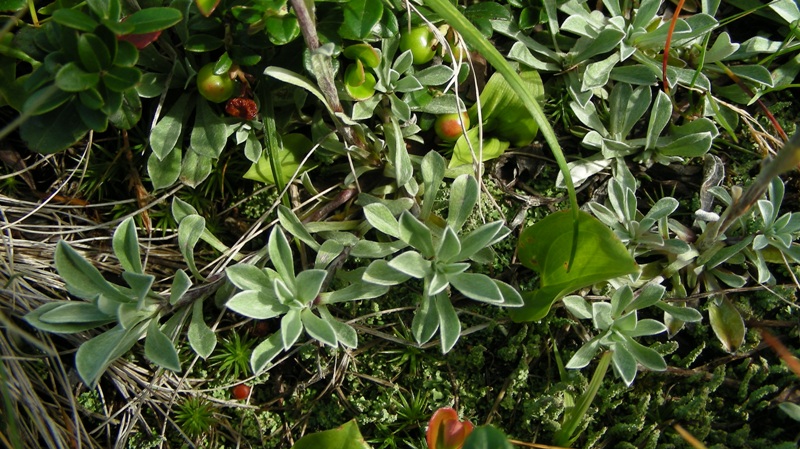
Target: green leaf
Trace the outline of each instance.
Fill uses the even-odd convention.
[[[328,292],[320,294],[323,303],[328,304],[357,300],[377,298],[384,295],[389,291],[388,287],[380,285],[375,285],[364,282],[357,282],[346,287],[332,292]],[[402,279],[407,280],[407,275]]]
[[[213,159],[199,154],[191,148],[185,153],[181,166],[180,180],[187,185],[191,187],[196,187],[206,179],[210,174],[212,170],[212,165]]]
[[[456,259],[461,260],[469,259],[479,251],[489,247],[500,241],[510,234],[510,230],[504,226],[503,221],[494,221],[480,226],[471,232],[465,235],[460,238],[461,250]]]
[[[667,365],[662,356],[656,351],[640,344],[628,336],[626,336],[622,343],[625,347],[634,357],[640,364],[649,369],[655,371],[666,371]]]
[[[363,281],[373,284],[384,286],[390,286],[402,283],[408,280],[411,276],[401,272],[391,267],[388,262],[382,259],[377,259],[370,263],[363,275]]]
[[[306,332],[315,339],[325,344],[334,348],[338,346],[338,342],[335,330],[329,322],[315,315],[310,309],[306,308],[301,313],[301,319]]]
[[[358,428],[356,420],[352,420],[338,428],[309,434],[305,435],[293,445],[291,449],[370,449],[370,445],[365,441]]]
[[[301,221],[298,218],[290,209],[282,205],[278,205],[278,216],[281,226],[289,232],[295,237],[299,239],[313,250],[318,251],[320,246],[308,231]]]
[[[147,7],[132,14],[126,18],[125,23],[134,26],[133,31],[129,34],[143,34],[150,33],[167,29],[178,23],[182,20],[182,13],[177,9],[169,7]]]
[[[288,283],[293,287],[295,282],[295,278],[294,261],[289,243],[280,227],[275,226],[270,234],[268,242],[268,250],[271,262],[283,280]]]
[[[291,181],[295,176],[312,167],[301,167],[301,163],[304,157],[311,151],[313,144],[307,137],[301,134],[293,133],[282,136],[282,146],[276,155],[271,155],[266,151],[261,154],[259,159],[251,167],[245,174],[243,178],[264,182],[270,184],[275,184],[272,162],[273,156],[279,163],[279,178],[281,185],[285,185]]]
[[[668,313],[673,317],[682,321],[689,322],[698,322],[702,320],[702,315],[700,312],[693,308],[683,306],[679,306],[668,303],[662,301],[656,304],[656,307]]]
[[[195,0],[195,4],[203,16],[208,17],[212,14],[221,1],[219,0]]]
[[[67,334],[81,332],[92,329],[116,321],[116,317],[106,314],[98,309],[93,304],[80,302],[66,301],[58,301],[44,304],[33,311],[26,314],[23,318],[32,326],[43,331],[55,333],[63,333]],[[75,316],[79,317],[80,321],[75,321],[55,323],[42,320],[42,316],[47,314],[64,306],[71,304],[82,304],[80,312]],[[97,316],[98,320],[91,320]],[[53,316],[60,316],[58,313]]]
[[[430,273],[431,267],[431,263],[427,260],[419,253],[415,251],[407,251],[388,261],[388,266],[405,275],[419,279],[423,278]]]
[[[62,90],[66,92],[80,92],[92,88],[98,84],[100,77],[98,73],[85,72],[75,62],[70,62],[61,67],[56,75],[55,80],[57,86]]]
[[[744,341],[745,333],[745,324],[743,319],[737,308],[727,297],[724,296],[720,299],[715,299],[711,301],[709,308],[709,320],[713,330],[718,339],[722,344],[725,350],[731,353],[736,352]]]
[[[250,362],[252,370],[256,375],[260,374],[266,370],[268,366],[275,357],[283,351],[283,347],[281,339],[281,332],[276,332],[268,338],[255,347],[252,352]]]
[[[158,155],[154,152],[148,157],[147,166],[148,175],[153,186],[154,190],[162,189],[173,185],[178,179],[180,175],[182,162],[182,151],[179,149],[173,149],[160,161]]]
[[[155,279],[155,277],[151,275],[146,275],[128,271],[124,271],[121,276],[131,288],[131,292],[141,307],[143,307],[145,297],[149,294]]]
[[[565,367],[569,369],[580,369],[586,367],[594,357],[600,347],[599,338],[595,338],[584,344],[573,356],[567,363]]]
[[[248,290],[237,293],[224,305],[235,312],[250,318],[259,319],[267,319],[277,317],[289,311],[288,306],[281,304],[275,293],[270,290]]]
[[[348,39],[357,40],[365,39],[369,37],[374,26],[379,22],[383,12],[383,2],[380,0],[351,0],[343,5],[344,18],[339,30],[340,35]]]
[[[445,159],[436,151],[429,151],[423,158],[420,167],[424,185],[423,201],[421,211],[419,216],[422,221],[426,221],[430,215],[435,203],[436,197],[444,178],[445,170]]]
[[[395,117],[391,117],[389,122],[384,125],[384,130],[387,146],[389,150],[389,157],[392,162],[397,185],[400,188],[405,186],[411,179],[413,175],[413,168],[399,124]]]
[[[363,209],[367,222],[381,232],[392,237],[400,238],[400,226],[397,220],[386,205],[379,203],[372,203],[365,206]]]
[[[38,319],[42,322],[52,324],[87,323],[94,323],[107,320],[114,317],[110,317],[101,311],[92,303],[76,301],[59,301],[52,309],[39,314]]]
[[[434,302],[434,298],[427,296],[423,296],[420,306],[416,311],[412,323],[412,333],[418,344],[423,344],[429,341],[439,328],[439,322],[437,309]]]
[[[460,273],[452,275],[446,277],[452,286],[471,299],[492,304],[499,305],[504,303],[504,298],[499,288],[489,276],[477,273]]]
[[[571,314],[580,319],[592,319],[592,310],[591,306],[583,297],[576,295],[571,295],[563,298],[564,305]]]
[[[79,36],[77,45],[78,47],[78,53],[81,63],[86,70],[93,73],[109,68],[112,62],[111,54],[108,48],[99,37],[94,34],[88,33]]]
[[[540,276],[540,288],[533,292],[524,292],[525,306],[509,311],[515,321],[532,321],[539,320],[545,316],[554,302],[566,294],[595,283],[632,273],[638,269],[636,263],[613,232],[586,212],[579,211],[577,224],[578,234],[573,263],[569,265],[575,229],[573,221],[569,211],[559,211],[550,215],[522,231],[518,245],[518,252],[521,264],[538,272]]]
[[[510,142],[493,137],[480,139],[480,129],[476,126],[466,131],[466,139],[463,135],[459,137],[453,149],[452,157],[448,168],[458,167],[464,165],[470,165],[476,160],[485,161],[497,158],[503,154],[506,149],[510,146]]]
[[[789,402],[782,402],[777,406],[785,413],[795,421],[800,421],[800,405]]]
[[[99,23],[83,12],[73,9],[61,8],[54,11],[51,17],[57,23],[80,31],[91,32],[95,30]]]
[[[467,437],[461,449],[514,449],[514,447],[510,442],[503,432],[490,425],[476,427]]]
[[[205,229],[205,219],[199,215],[189,215],[180,221],[178,229],[178,242],[180,250],[192,274],[198,279],[204,279],[200,274],[197,268],[194,257],[194,248],[203,233]]]
[[[174,371],[179,372],[181,369],[180,359],[173,343],[159,328],[157,319],[152,319],[149,324],[144,346],[145,355],[149,360],[158,366]]]
[[[101,294],[114,301],[124,303],[132,300],[124,295],[112,284],[105,280],[99,271],[88,261],[64,241],[60,240],[57,245],[55,253],[55,263],[56,269],[67,285],[71,293],[83,299],[90,300]]]
[[[136,86],[141,79],[141,71],[137,68],[131,67],[115,66],[103,73],[103,83],[110,91],[117,92],[123,92]]]
[[[170,291],[169,303],[174,306],[183,296],[187,292],[191,286],[192,282],[182,269],[176,271]]]
[[[437,261],[445,263],[454,262],[461,251],[461,245],[458,237],[452,229],[447,225],[439,242],[439,246],[436,251],[436,257]]]
[[[77,370],[82,380],[90,387],[94,387],[109,365],[120,356],[130,350],[145,330],[145,326],[143,324],[127,329],[117,326],[82,344],[77,351],[75,361]]]
[[[612,362],[616,372],[622,379],[627,386],[630,386],[633,382],[637,373],[637,362],[635,357],[621,344],[617,344],[614,348],[612,358]]]
[[[325,269],[310,269],[300,272],[296,279],[296,300],[303,304],[309,304],[316,300],[317,297],[321,291],[328,273]]]
[[[441,338],[441,347],[444,354],[448,353],[454,346],[460,337],[461,329],[461,323],[451,302],[450,297],[446,294],[436,294],[434,300],[439,320],[439,326]]]
[[[202,156],[210,158],[218,158],[225,146],[227,139],[227,127],[225,123],[211,108],[210,104],[206,101],[198,101],[196,112],[195,124],[191,132],[190,143],[192,150]]]
[[[655,149],[657,140],[663,130],[670,121],[673,108],[672,100],[667,94],[659,90],[653,103],[648,124],[645,149]]]
[[[20,135],[30,148],[42,154],[52,154],[65,149],[76,143],[90,130],[82,121],[80,115],[73,104],[69,104],[64,107],[43,114],[28,118],[20,126]]]
[[[190,346],[202,359],[207,359],[215,349],[217,342],[216,334],[206,323],[203,314],[203,300],[198,300],[193,304],[192,311],[192,315],[187,334]]]
[[[472,214],[474,208],[477,203],[479,194],[479,189],[477,181],[473,176],[466,174],[457,177],[452,183],[451,188],[447,222],[454,230],[460,230],[466,221]]]
[[[289,15],[277,16],[268,17],[265,21],[265,26],[268,33],[269,40],[276,45],[284,45],[290,42],[299,36],[301,31],[296,17]]]
[[[326,307],[318,307],[321,316],[333,329],[336,335],[337,341],[344,346],[353,349],[357,347],[358,341],[357,333],[353,327],[345,323],[339,321],[332,316]]]
[[[142,274],[143,270],[140,258],[139,249],[139,244],[136,226],[131,216],[123,221],[115,231],[112,240],[112,246],[115,254],[122,266],[124,270]]]
[[[435,253],[432,234],[430,229],[421,222],[408,211],[404,211],[400,216],[399,223],[400,239],[417,249],[424,257],[432,257]]]
[[[301,310],[297,309],[290,309],[283,317],[281,320],[281,330],[280,332],[283,349],[287,350],[295,343],[302,333],[303,328],[303,324],[301,316]]]

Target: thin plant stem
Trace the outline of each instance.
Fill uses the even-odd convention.
[[[594,372],[587,389],[579,398],[574,407],[567,412],[564,421],[560,430],[555,434],[554,439],[555,444],[561,446],[569,446],[573,439],[572,435],[581,423],[585,415],[594,399],[605,376],[612,358],[613,351],[606,351],[602,356]]]

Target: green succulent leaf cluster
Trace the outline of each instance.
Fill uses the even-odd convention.
[[[418,343],[424,344],[440,331],[442,352],[449,352],[460,337],[461,325],[451,301],[452,290],[456,290],[469,299],[500,306],[517,307],[522,305],[522,297],[512,286],[483,274],[468,272],[472,261],[486,261],[490,247],[507,236],[509,231],[500,221],[487,223],[463,234],[461,230],[478,201],[479,189],[474,177],[464,174],[455,179],[452,185],[448,214],[443,227],[433,225],[429,208],[419,218],[406,209],[396,215],[386,204],[375,202],[364,206],[365,220],[381,234],[399,241],[406,250],[399,253],[389,260],[379,259],[370,263],[364,272],[362,280],[366,283],[389,287],[414,279],[421,280],[423,285],[420,303],[412,324],[412,331]],[[423,175],[426,187],[426,197],[435,198],[435,191],[444,175],[444,161],[436,152],[429,152],[423,162]]]
[[[656,335],[664,332],[668,329],[664,324],[652,319],[638,319],[638,310],[653,306],[659,306],[665,292],[665,287],[655,284],[648,284],[635,295],[629,286],[622,287],[613,294],[609,302],[594,302],[590,304],[580,296],[571,296],[564,298],[564,305],[576,318],[591,320],[598,334],[582,346],[566,364],[567,368],[579,369],[588,365],[601,347],[613,351],[612,362],[615,371],[627,385],[631,385],[636,376],[639,364],[651,370],[662,371],[666,369],[666,364],[663,358],[658,352],[639,343],[634,339],[644,336]]]
[[[183,314],[175,313],[163,324],[159,321],[175,309],[186,306],[181,301],[193,283],[182,270],[176,272],[169,293],[157,293],[152,290],[155,277],[145,273],[140,258],[137,231],[132,219],[128,217],[116,230],[112,239],[114,253],[123,268],[122,277],[128,285],[124,286],[107,281],[97,269],[74,248],[62,240],[56,247],[55,260],[56,270],[65,282],[69,293],[82,301],[74,300],[54,301],[41,306],[25,316],[26,321],[38,329],[56,333],[73,333],[85,331],[111,324],[116,325],[82,344],[76,354],[76,367],[81,378],[89,385],[95,385],[104,372],[115,360],[129,351],[140,338],[145,337],[144,355],[157,366],[175,371],[181,371],[181,363],[174,342],[183,324]],[[189,344],[202,358],[210,355],[216,344],[216,336],[206,324],[202,312],[203,300],[196,300],[194,304],[189,326]]]

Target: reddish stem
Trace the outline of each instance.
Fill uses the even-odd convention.
[[[667,76],[668,58],[672,38],[675,27],[685,0],[679,0],[679,1],[674,12],[670,23],[665,45],[662,63],[663,87],[665,93],[669,94],[668,80]]]

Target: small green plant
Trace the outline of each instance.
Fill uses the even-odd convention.
[[[219,419],[215,415],[215,408],[209,401],[204,398],[196,396],[192,396],[185,399],[178,405],[175,417],[176,422],[181,430],[189,437],[195,440],[212,432]]]
[[[56,269],[65,282],[70,293],[83,301],[64,300],[46,303],[24,317],[29,323],[40,330],[57,333],[73,333],[85,331],[111,324],[115,326],[81,345],[76,354],[76,367],[81,378],[89,385],[95,385],[110,364],[130,350],[140,338],[145,337],[144,352],[147,358],[160,367],[180,372],[181,364],[174,342],[182,326],[182,313],[173,313],[179,308],[191,308],[189,339],[190,346],[202,357],[207,357],[214,349],[216,337],[205,323],[202,312],[203,301],[181,301],[193,283],[182,270],[177,271],[169,292],[160,294],[151,290],[156,277],[145,273],[140,258],[137,231],[132,218],[128,218],[116,229],[112,240],[114,253],[124,269],[121,277],[128,283],[127,287],[108,282],[97,269],[77,251],[62,240],[56,246],[55,261]],[[161,318],[169,315],[173,318],[161,324]]]
[[[240,379],[240,377],[249,371],[249,363],[252,350],[257,342],[256,340],[248,337],[242,337],[239,332],[234,331],[230,333],[228,337],[221,339],[220,343],[213,354],[207,358],[211,366],[216,369],[216,377],[224,379]]]

